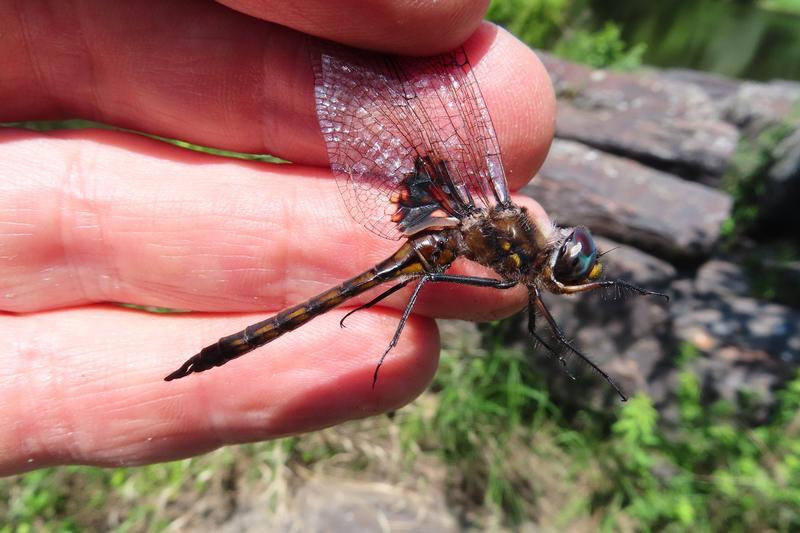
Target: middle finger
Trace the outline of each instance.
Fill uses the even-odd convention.
[[[5,130],[0,136],[0,289],[3,310],[24,312],[103,301],[114,301],[208,311],[247,311],[278,308],[301,301],[361,272],[392,253],[399,244],[379,238],[352,221],[327,170],[314,167],[269,165],[229,160],[183,150],[139,136],[101,131],[63,132],[47,135]],[[524,302],[517,292],[436,285],[423,295],[418,310],[428,315],[485,318],[507,313]],[[402,306],[403,294],[388,303]],[[541,210],[533,214],[543,220]]]

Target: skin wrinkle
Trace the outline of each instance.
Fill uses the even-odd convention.
[[[103,388],[92,386],[96,383],[102,383],[109,378],[109,374],[93,372],[80,365],[74,365],[72,369],[73,375],[81,375],[82,379],[74,380],[69,371],[56,373],[58,400],[48,400],[62,407],[63,412],[54,409],[53,416],[55,421],[64,420],[63,432],[58,436],[65,442],[59,446],[65,453],[53,455],[57,463],[74,462],[86,463],[91,461],[95,452],[99,452],[99,457],[103,456],[104,449],[111,444],[118,435],[107,436],[94,430],[95,421],[94,417],[85,416],[87,412],[93,412],[97,405],[107,406],[118,403],[118,399],[127,388],[142,387],[138,380],[132,379],[133,385],[114,380],[121,385],[103,393],[96,393]],[[88,358],[105,358],[109,342],[87,349],[80,345],[74,345],[60,353],[55,351],[51,352],[54,358],[62,358],[68,353],[72,359],[81,356]],[[128,373],[128,368],[122,363],[118,365],[119,373]],[[106,427],[114,426],[118,422],[110,415],[110,421]],[[47,368],[58,368],[58,364],[50,363]],[[95,401],[88,404],[88,401],[94,397]]]
[[[53,189],[57,196],[57,200],[54,204],[54,215],[58,222],[58,237],[57,246],[60,252],[61,260],[68,270],[72,272],[71,278],[77,282],[80,288],[79,276],[76,272],[77,264],[70,260],[71,248],[75,244],[73,222],[76,218],[73,212],[71,198],[73,191],[72,182],[76,167],[80,167],[80,155],[83,142],[77,142],[72,151],[65,151],[64,166],[60,184],[56,185]],[[81,286],[81,293],[85,292]]]
[[[271,49],[272,42],[275,38],[273,33],[269,39],[264,39],[261,44],[260,55],[260,83],[257,85],[263,89],[259,94],[262,110],[260,124],[261,146],[265,147],[270,146],[269,140],[272,136],[270,132],[276,130],[273,125],[275,121],[270,121],[269,118],[274,115],[275,110],[279,108],[276,101],[268,97],[268,86],[273,83],[268,75],[269,69],[268,51]]]
[[[96,243],[97,250],[93,255],[93,259],[101,258],[103,264],[101,269],[94,276],[90,271],[86,271],[86,275],[93,281],[89,284],[94,288],[95,297],[92,301],[114,301],[115,286],[117,293],[125,284],[117,263],[118,255],[113,244],[113,239],[109,229],[110,225],[108,221],[113,215],[113,206],[114,197],[112,194],[107,204],[96,199],[88,204],[95,207],[94,217],[97,222],[97,231],[98,239]],[[85,287],[87,283],[80,284]]]
[[[274,269],[275,272],[280,272],[280,279],[283,287],[280,293],[282,296],[279,307],[284,308],[290,305],[295,304],[291,301],[297,299],[298,303],[302,298],[296,298],[296,294],[289,294],[289,287],[286,282],[292,275],[290,263],[291,251],[290,243],[295,239],[291,235],[283,240],[280,247],[279,262],[279,266]],[[292,211],[287,200],[284,197],[279,203],[278,215],[277,220],[280,220],[281,231],[292,233],[294,229]],[[298,188],[295,184],[290,190],[289,197],[293,199],[297,197]],[[273,256],[270,262],[274,260]]]
[[[85,240],[76,229],[83,226],[79,222],[79,211],[85,207],[94,208],[89,210],[88,218],[95,221],[94,226],[96,233],[101,233],[101,225],[96,211],[98,202],[90,199],[87,192],[88,175],[95,166],[89,162],[93,159],[86,156],[91,143],[81,141],[76,143],[66,159],[65,170],[61,186],[56,189],[59,193],[56,208],[58,212],[60,245],[65,266],[71,273],[70,278],[79,290],[79,298],[89,301],[96,301],[92,296],[87,284],[84,282],[81,265],[85,259],[76,250],[82,251],[87,247],[81,242]],[[109,257],[105,251],[101,249],[100,257]],[[92,152],[96,154],[96,147],[92,147]]]
[[[221,417],[216,414],[215,409],[217,403],[209,393],[211,389],[206,386],[206,379],[198,379],[190,386],[193,390],[193,394],[197,401],[202,407],[201,412],[203,416],[208,433],[213,439],[209,438],[205,445],[215,449],[227,443],[224,437],[226,430],[226,420],[224,416]]]
[[[11,416],[11,423],[4,423],[3,425],[9,433],[8,438],[1,441],[9,443],[8,449],[2,449],[2,457],[8,457],[18,452],[24,457],[29,457],[33,451],[29,446],[29,440],[25,438],[30,436],[28,428],[38,417],[28,417],[24,415],[31,411],[24,408],[23,403],[31,400],[36,397],[30,393],[33,389],[25,384],[29,382],[32,372],[31,368],[25,365],[25,360],[21,356],[21,343],[26,341],[15,340],[11,342],[10,352],[11,364],[4,366],[8,373],[2,376],[2,390],[7,391],[2,398],[3,407],[0,412]],[[19,332],[21,339],[30,339],[23,326]],[[29,394],[22,394],[23,390]]]
[[[47,77],[44,76],[40,65],[36,60],[36,56],[33,52],[32,40],[28,30],[29,26],[23,13],[23,6],[27,0],[20,0],[13,3],[14,7],[14,11],[20,27],[20,32],[23,38],[23,46],[27,57],[35,78],[36,82],[40,87],[42,94],[53,93],[49,89],[47,82],[46,84]]]
[[[29,452],[25,456],[50,463],[71,455],[70,450],[74,450],[75,442],[70,443],[63,437],[71,432],[66,428],[75,426],[66,422],[71,420],[70,408],[59,382],[61,367],[56,360],[54,351],[45,349],[36,334],[24,337],[32,343],[15,360],[21,361],[16,374],[24,377],[19,382],[25,384],[23,396],[33,400],[25,412],[37,413],[36,417],[28,417],[29,426],[25,428],[27,438],[22,441],[28,443],[32,441],[36,443],[34,447],[25,447]]]
[[[263,88],[259,94],[263,118],[260,122],[261,146],[266,147],[275,145],[269,140],[276,137],[292,137],[291,128],[304,122],[312,121],[314,126],[308,129],[315,132],[320,147],[323,143],[322,134],[316,126],[316,114],[314,107],[313,79],[310,68],[306,71],[285,68],[275,61],[285,62],[291,65],[301,65],[308,60],[310,52],[308,48],[309,38],[304,38],[301,45],[287,48],[285,44],[287,39],[286,30],[282,28],[272,31],[262,42],[260,67],[257,86]],[[284,102],[268,95],[307,93],[306,103],[298,97]],[[293,71],[290,77],[270,76],[271,69]],[[275,47],[286,50],[286,56],[276,59],[272,51]],[[308,147],[309,152],[317,147]],[[293,143],[298,144],[298,138]]]
[[[89,14],[85,12],[80,12],[82,5],[79,1],[77,7],[79,14],[75,18],[77,25],[76,30],[77,39],[80,44],[85,60],[85,71],[88,75],[84,86],[88,87],[88,92],[92,101],[93,105],[95,120],[99,122],[105,122],[106,115],[101,102],[100,93],[98,90],[97,67],[96,57],[93,53],[93,49],[86,38],[86,29],[82,22],[89,19]]]

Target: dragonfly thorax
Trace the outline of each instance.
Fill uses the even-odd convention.
[[[460,229],[463,239],[462,256],[491,268],[505,279],[519,281],[529,279],[545,265],[550,255],[552,246],[545,232],[535,226],[526,209],[511,203],[507,203],[488,210],[481,210],[463,221]]]

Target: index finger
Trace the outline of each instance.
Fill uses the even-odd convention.
[[[211,4],[145,1],[129,4],[87,1],[77,11],[67,2],[55,4],[45,13],[35,4],[0,4],[0,31],[4,36],[0,60],[7,74],[0,87],[0,121],[73,118],[79,117],[208,146],[246,152],[269,153],[301,164],[325,166],[327,158],[316,118],[308,43],[306,35]],[[528,181],[543,160],[552,137],[555,101],[547,74],[533,53],[508,33],[484,24],[465,44],[495,126],[511,188],[518,188]]]
[[[422,2],[411,0],[373,0],[369,2],[358,0],[306,0],[302,2],[293,2],[261,0],[217,0],[233,9],[313,35],[357,47],[410,55],[428,55],[448,51],[465,41],[478,27],[488,7],[488,0],[442,0],[434,2]]]

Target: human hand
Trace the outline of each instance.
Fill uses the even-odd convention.
[[[304,32],[353,45],[409,54],[432,54],[453,48],[472,35],[465,45],[495,124],[511,189],[521,187],[541,164],[553,135],[554,100],[548,77],[532,52],[502,30],[479,24],[486,3],[373,2],[366,6],[357,2],[320,0],[291,4],[230,0],[227,7],[201,2],[79,2],[0,4],[0,121],[82,118],[228,150],[274,154],[296,164],[280,166],[225,159],[194,152],[129,133],[91,130],[42,133],[0,129],[0,302],[0,335],[6,348],[0,357],[0,475],[56,464],[131,465],[185,457],[231,443],[266,439],[315,429],[400,407],[424,390],[436,369],[439,341],[432,317],[487,318],[502,316],[524,305],[525,293],[445,285],[426,287],[398,345],[382,368],[377,388],[370,386],[374,367],[395,329],[407,291],[352,317],[345,332],[336,324],[347,309],[333,311],[241,359],[211,371],[167,384],[161,379],[204,345],[357,274],[392,253],[399,244],[373,235],[349,218],[331,175],[314,110],[313,81]],[[151,314],[102,303],[125,302],[216,313],[212,314]],[[458,264],[452,272],[481,275],[477,266]],[[522,201],[540,218],[545,216],[531,201]]]

